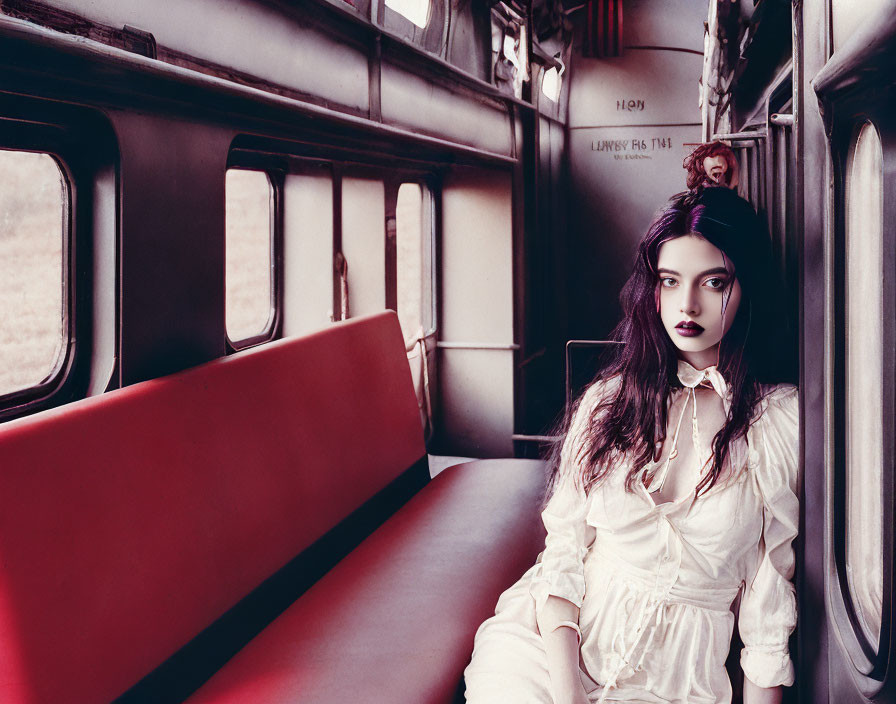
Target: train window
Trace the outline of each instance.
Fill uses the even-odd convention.
[[[5,150],[0,150],[0,274],[3,284],[0,291],[0,396],[49,385],[61,375],[69,336],[67,321],[70,304],[66,253],[69,235],[69,193],[68,182],[54,157],[47,153]]]
[[[273,215],[274,193],[270,177],[265,171],[231,168],[226,171],[226,270],[226,329],[228,338],[235,347],[245,346],[268,334],[274,318]]]
[[[284,234],[283,239],[283,335],[292,335],[306,333],[323,327],[333,319],[333,230],[334,224],[333,201],[333,181],[331,173],[323,166],[296,173],[288,173],[285,177],[283,191]]]
[[[851,151],[845,181],[846,330],[846,572],[854,606],[868,641],[876,647],[880,637],[883,589],[883,551],[882,478],[884,445],[883,410],[883,344],[881,324],[888,312],[883,302],[882,199],[882,152],[879,134],[871,123],[865,123],[859,130]]]
[[[429,19],[430,9],[430,0],[385,0],[385,6],[398,13],[420,28],[425,28]]]
[[[342,179],[342,251],[345,273],[343,296],[343,306],[347,315],[353,317],[381,311],[386,307],[385,204],[385,189],[383,180],[351,177]]]
[[[432,249],[432,233],[429,203],[430,195],[426,187],[418,183],[404,183],[398,189],[396,212],[396,230],[397,310],[404,336],[408,339],[426,334],[432,330],[434,322],[432,311],[433,302]]]
[[[492,32],[490,8],[485,3],[455,2],[451,3],[450,28],[446,58],[454,66],[484,81],[491,81],[492,62],[491,55]]]

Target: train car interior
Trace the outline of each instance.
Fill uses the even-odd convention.
[[[797,677],[783,701],[804,704],[896,703],[894,592],[894,436],[896,360],[896,0],[286,0],[0,0],[0,701],[18,704],[110,702],[460,702],[475,630],[545,545],[540,513],[559,422],[592,377],[621,313],[619,290],[629,275],[638,241],[665,200],[686,188],[683,161],[700,144],[721,141],[737,156],[739,192],[768,224],[775,264],[786,285],[778,320],[752,322],[774,344],[789,346],[800,365],[800,533],[795,543],[799,625],[790,642]],[[735,702],[741,701],[735,643],[729,663]]]

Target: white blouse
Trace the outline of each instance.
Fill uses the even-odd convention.
[[[781,385],[769,390],[745,439],[731,444],[730,474],[695,501],[692,494],[658,506],[640,477],[633,493],[625,490],[625,477],[631,464],[623,461],[587,495],[575,485],[572,463],[583,440],[582,433],[601,393],[597,383],[587,391],[574,418],[562,452],[559,482],[542,515],[548,533],[545,550],[528,583],[538,611],[552,594],[580,606],[581,669],[592,681],[591,694],[598,701],[685,701],[691,704],[730,701],[730,684],[724,668],[735,618],[730,607],[742,589],[738,625],[742,641],[741,666],[747,678],[761,687],[793,684],[794,675],[787,644],[796,623],[792,540],[797,535],[798,395],[794,386]],[[701,415],[694,387],[710,384],[722,398],[726,413],[730,402],[727,385],[715,366],[701,372],[680,361],[679,376],[693,406],[690,412],[694,447],[709,452],[709,437],[700,441],[699,422]],[[652,465],[641,471],[657,470],[653,482],[662,482],[663,468]]]

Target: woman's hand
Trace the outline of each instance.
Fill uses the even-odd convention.
[[[744,676],[743,697],[744,704],[780,704],[783,697],[783,688],[780,686],[769,688],[761,688]]]
[[[590,704],[579,674],[578,659],[578,645],[577,640],[574,636],[572,644],[575,648],[576,656],[573,660],[562,654],[570,645],[554,643],[547,645],[549,670],[551,682],[551,687],[554,704]],[[562,638],[564,631],[569,631],[569,629],[560,628]]]
[[[579,673],[579,632],[573,627],[578,621],[579,609],[569,601],[555,596],[550,596],[541,612],[537,614],[537,622],[544,644],[554,704],[589,704]]]
[[[559,687],[552,687],[554,691],[553,694],[554,704],[589,704],[589,699],[580,678],[576,675],[575,682],[567,683]]]
[[[554,704],[588,704],[588,699],[579,672],[579,646],[577,633],[573,629],[563,626],[550,631],[543,632],[543,636]]]

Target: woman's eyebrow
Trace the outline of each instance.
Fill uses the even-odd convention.
[[[712,274],[723,274],[728,275],[728,270],[723,267],[717,267],[715,268],[706,270],[696,275],[697,278]],[[658,274],[670,274],[676,276],[681,276],[680,272],[665,268],[659,268],[657,271]]]

